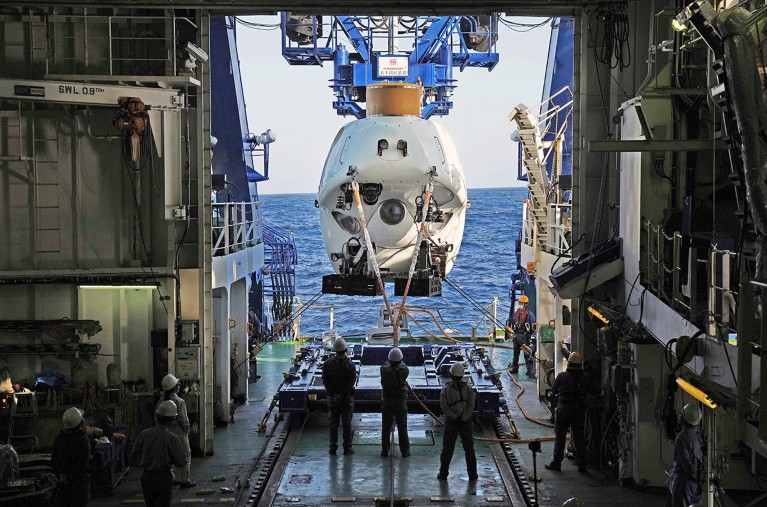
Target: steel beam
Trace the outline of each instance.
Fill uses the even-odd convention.
[[[281,0],[211,0],[204,2],[185,0],[28,0],[22,3],[5,3],[4,7],[57,7],[80,8],[181,9],[203,10],[217,15],[228,14],[244,15],[249,14],[274,14],[281,11],[288,11],[301,14],[318,14],[339,15],[344,14],[367,15],[453,15],[458,12],[465,15],[476,14],[489,14],[493,12],[503,12],[509,15],[532,16],[576,16],[586,7],[597,5],[599,0],[441,0],[437,1],[419,0],[397,0],[385,2],[373,0]]]
[[[143,87],[87,83],[80,81],[63,81],[0,79],[0,99],[32,100],[38,102],[53,102],[116,107],[120,97],[139,97],[149,108],[180,110],[183,106],[183,99],[178,90]]]
[[[726,150],[727,148],[723,141],[719,140],[705,139],[691,139],[687,140],[655,140],[651,141],[635,140],[607,141],[588,141],[588,152],[593,153],[618,152],[671,152],[720,150]]]

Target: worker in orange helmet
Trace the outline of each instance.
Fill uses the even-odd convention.
[[[522,295],[519,300],[519,306],[511,319],[507,322],[507,326],[513,330],[513,357],[510,370],[511,373],[518,373],[518,362],[521,349],[526,349],[524,355],[528,378],[532,379],[536,378],[534,360],[534,354],[530,351],[531,339],[535,326],[536,318],[533,312],[528,309],[529,299],[527,295]]]

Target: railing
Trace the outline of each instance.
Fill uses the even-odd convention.
[[[734,287],[731,274],[738,261],[738,252],[718,248],[716,240],[710,239],[685,237],[678,231],[665,231],[662,225],[646,220],[642,224],[645,232],[642,248],[641,282],[650,291],[690,321],[706,329],[708,336],[721,338],[723,333],[728,333],[734,320],[733,314],[738,294]]]
[[[253,202],[217,203],[212,204],[212,224],[213,256],[224,256],[251,247],[263,242],[263,236],[261,210],[258,200]]]
[[[502,330],[508,308],[500,309],[503,316],[499,317],[499,298],[494,296],[490,302],[482,305],[483,310],[479,316],[475,310],[467,311],[466,306],[411,306],[411,311],[407,318],[409,330],[416,339],[428,337],[429,332],[441,337],[443,336],[434,319],[449,336],[461,340],[482,340],[504,339],[505,335]],[[336,319],[336,314],[346,315],[350,306],[357,315],[373,315],[375,308],[365,303],[356,303],[322,305],[317,304],[304,307],[301,298],[297,297],[292,300],[292,317],[286,325],[286,331],[280,335],[275,334],[274,341],[283,341],[303,338],[326,339],[341,335],[348,339],[362,339],[366,337],[366,331],[377,327],[380,323],[378,319],[357,323],[350,327],[343,317]],[[267,310],[272,309],[272,303],[267,301]],[[426,328],[427,332],[418,325],[416,321]],[[496,322],[501,324],[501,328],[497,327]],[[401,336],[406,334],[403,329]],[[337,326],[337,319],[341,325]]]
[[[568,203],[566,204],[549,204],[549,211],[548,216],[549,222],[547,227],[548,241],[549,247],[554,255],[562,256],[569,251],[571,242],[571,211],[572,205]]]
[[[53,15],[46,17],[45,35],[46,59],[45,68],[46,74],[118,75],[155,76],[173,76],[184,73],[194,75],[194,64],[185,69],[178,65],[185,57],[176,56],[176,34],[184,25],[194,32],[197,28],[188,18],[158,18],[154,16]],[[30,25],[30,36],[34,37],[37,32]],[[105,38],[108,42],[107,52],[103,50]]]
[[[522,215],[522,229],[521,240],[523,244],[533,247],[535,247],[535,220],[529,208],[529,201],[525,200],[523,204]]]

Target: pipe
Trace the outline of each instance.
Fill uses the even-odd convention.
[[[743,166],[743,176],[746,192],[746,199],[757,232],[756,245],[756,269],[755,278],[759,280],[767,280],[767,185],[764,180],[764,175],[767,170],[767,146],[765,146],[765,128],[767,128],[767,117],[761,98],[761,84],[755,64],[755,52],[754,43],[750,35],[749,22],[753,16],[741,6],[721,12],[715,20],[718,29],[723,36],[724,63],[727,74],[728,95],[731,101],[741,139],[741,155]]]
[[[639,95],[649,82],[653,74],[656,53],[655,48],[655,36],[654,32],[655,22],[655,2],[651,1],[651,21],[649,29],[649,36],[648,59],[646,62],[648,66],[647,69],[647,74],[644,80],[637,90],[635,96]]]

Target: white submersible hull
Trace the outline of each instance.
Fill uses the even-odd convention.
[[[343,275],[373,275],[371,263],[367,262],[362,220],[351,194],[352,173],[358,183],[365,219],[377,262],[386,280],[407,278],[415,251],[420,250],[419,269],[429,264],[433,272],[443,277],[450,272],[461,245],[468,202],[466,185],[462,167],[451,137],[442,126],[416,116],[387,116],[381,115],[354,121],[343,127],[335,138],[325,164],[319,187],[318,203],[324,243],[330,260],[336,272]],[[433,187],[431,207],[423,208],[424,194],[430,179]],[[416,245],[420,224],[416,216],[426,219],[423,241]]]

